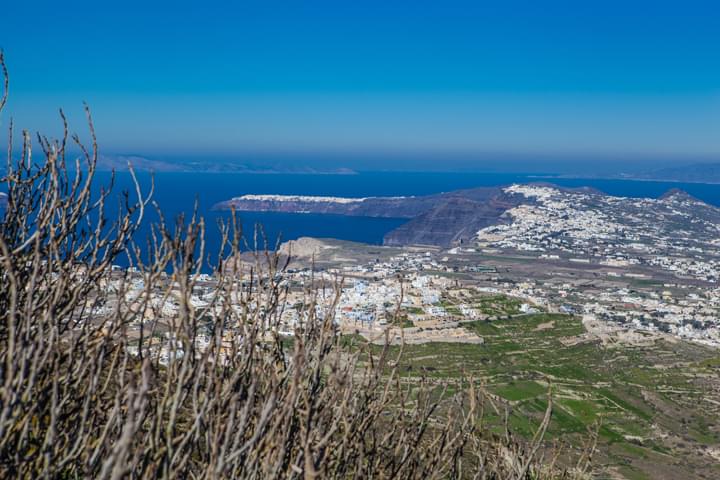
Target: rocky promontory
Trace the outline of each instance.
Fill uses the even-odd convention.
[[[392,197],[367,197],[359,198],[292,195],[245,195],[217,204],[214,208],[223,210],[233,208],[238,211],[330,214],[384,218],[403,218],[411,221],[387,234],[384,239],[385,245],[397,245],[420,244],[446,246],[462,243],[470,239],[481,228],[498,222],[501,214],[506,210],[515,206],[516,202],[499,187],[482,187],[424,196]]]
[[[392,218],[412,218],[432,208],[436,202],[430,197],[372,197],[356,198],[321,196],[283,195],[244,195],[215,205],[216,209],[225,210],[233,208],[238,211],[271,212],[333,214],[341,215]]]

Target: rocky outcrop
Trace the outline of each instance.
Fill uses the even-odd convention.
[[[301,237],[297,239],[285,242],[280,245],[279,252],[282,255],[287,256],[291,256],[295,258],[310,259],[318,255],[324,250],[336,248],[328,245],[323,240],[309,237]]]
[[[668,201],[681,202],[705,203],[681,189],[677,188],[672,188],[663,194],[660,198],[660,200]]]

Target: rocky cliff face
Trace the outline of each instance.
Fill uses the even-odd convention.
[[[261,211],[295,213],[311,213],[390,218],[413,218],[433,208],[438,202],[431,196],[409,197],[371,197],[360,199],[352,199],[325,197],[275,196],[250,196],[238,197],[216,205],[215,209],[227,209],[234,208],[238,211]]]
[[[518,205],[513,199],[500,192],[490,198],[480,201],[458,196],[445,199],[434,208],[390,232],[384,237],[384,244],[397,246],[413,244],[442,246],[446,247],[468,243],[481,228],[503,222],[501,215],[508,209]]]

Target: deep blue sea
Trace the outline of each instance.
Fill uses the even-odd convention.
[[[477,173],[366,172],[353,175],[250,174],[192,173],[156,173],[154,199],[162,209],[166,219],[172,220],[182,213],[190,214],[197,199],[200,214],[205,217],[207,228],[206,235],[208,251],[216,251],[219,245],[220,237],[217,220],[229,218],[229,212],[211,210],[216,203],[245,194],[295,194],[357,197],[374,196],[422,195],[467,188],[543,180],[534,176],[519,174]],[[279,237],[284,241],[302,236],[326,237],[380,244],[385,233],[404,223],[404,219],[384,219],[307,214],[261,213],[240,213],[245,232],[251,238],[255,225],[261,224],[272,243]],[[595,179],[550,179],[549,182],[565,186],[591,186],[611,195],[635,197],[658,197],[671,188],[680,188],[708,203],[720,206],[720,185]],[[131,188],[129,173],[117,173],[115,191]],[[149,187],[150,175],[141,173],[138,177],[145,188]],[[97,183],[105,183],[109,178],[109,173],[97,173]],[[148,228],[139,231],[139,237],[147,236]],[[147,220],[154,220],[151,214]]]

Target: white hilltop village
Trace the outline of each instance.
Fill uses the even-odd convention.
[[[334,293],[328,288],[317,300],[314,314],[332,315],[342,331],[360,334],[374,342],[383,342],[387,330],[393,343],[461,342],[482,344],[484,339],[463,325],[468,322],[495,321],[541,312],[560,313],[582,316],[589,335],[614,342],[639,341],[654,336],[675,337],[720,348],[720,241],[720,225],[712,220],[720,217],[716,209],[679,192],[659,199],[617,198],[586,191],[569,191],[545,185],[510,185],[503,190],[509,195],[520,195],[525,201],[503,213],[500,223],[479,230],[473,243],[447,249],[427,247],[384,247],[329,240],[303,238],[283,244],[282,250],[291,256],[289,267],[282,275],[281,282],[288,292],[277,331],[288,336],[308,317],[310,301],[305,286],[310,279],[324,285],[341,284],[340,298],[332,311]],[[146,294],[140,272],[132,271],[133,281],[123,294],[118,291],[120,279],[107,278],[104,306],[91,311],[94,316],[110,311],[121,293],[125,304],[132,305]],[[152,310],[130,327],[139,332],[141,322],[171,322],[180,302],[172,296],[151,299]],[[208,309],[215,282],[213,275],[201,274],[190,300],[195,309]],[[256,195],[252,198],[282,201],[354,202],[363,200],[331,197]],[[178,344],[170,338],[157,343],[157,353],[164,363],[178,353]],[[228,343],[235,332],[227,328]]]
[[[403,199],[409,197],[403,196],[381,197],[346,197],[324,196],[298,195],[255,194],[247,194],[238,197],[234,197],[233,200],[267,202],[300,202],[327,203],[346,204],[361,203],[371,199],[381,198],[385,200]]]

